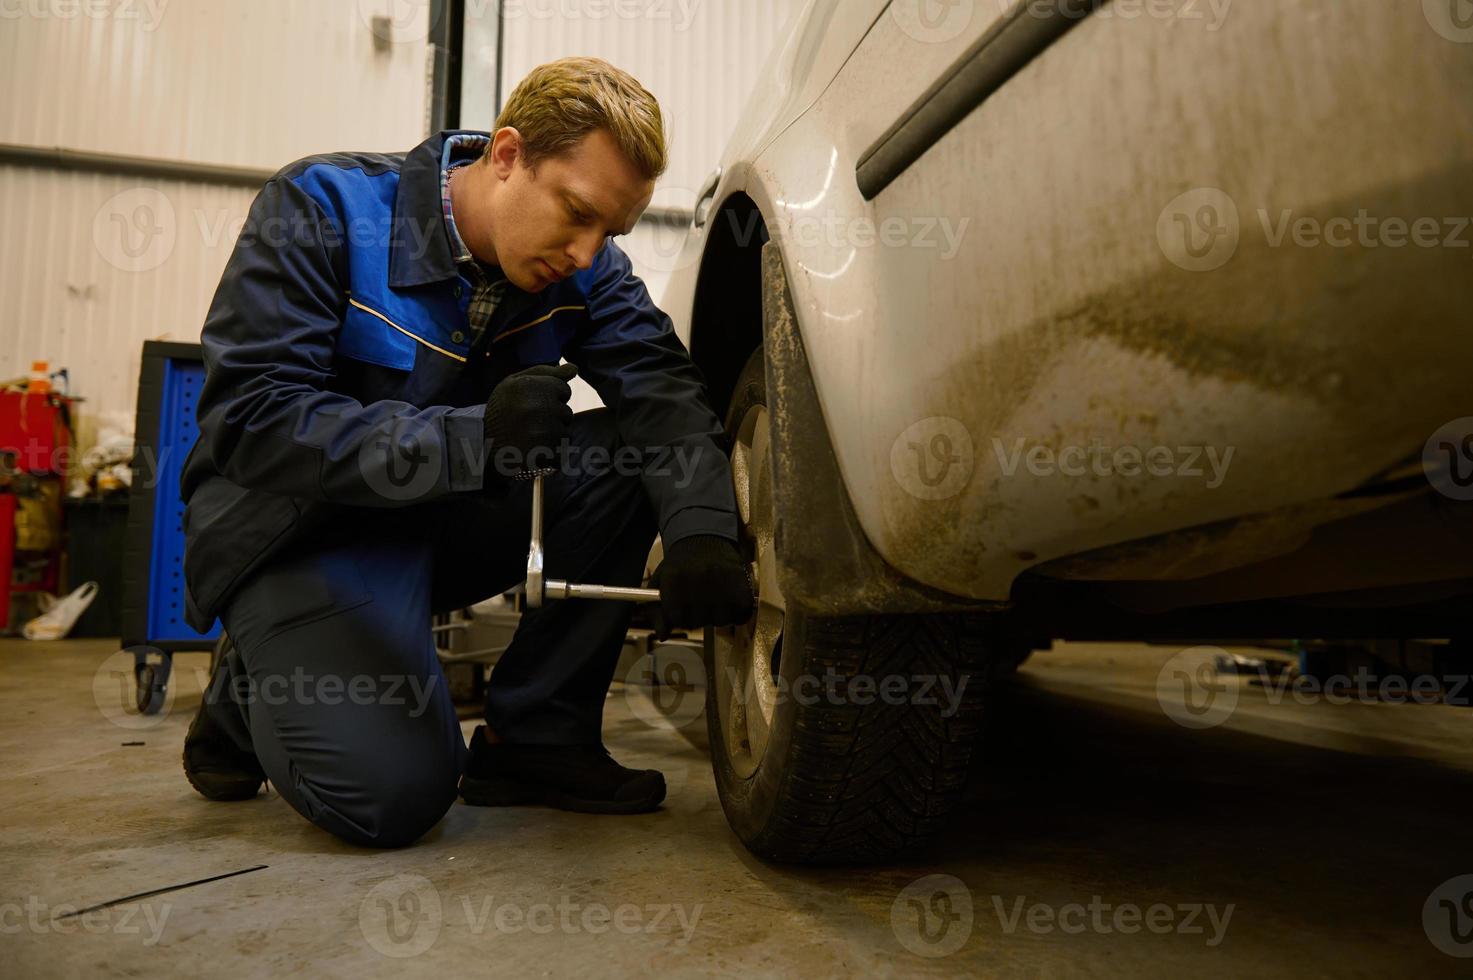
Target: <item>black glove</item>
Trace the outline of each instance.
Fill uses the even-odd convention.
[[[572,393],[568,382],[576,375],[577,367],[568,365],[539,365],[508,376],[497,385],[488,399],[484,419],[484,433],[488,442],[489,462],[488,472],[503,482],[528,469],[553,467],[555,460],[555,448],[569,433],[573,412],[568,404]],[[510,459],[498,459],[498,453],[504,446],[518,450]]]
[[[676,541],[666,552],[664,559],[651,577],[651,585],[659,589],[662,598],[651,606],[656,636],[660,640],[668,639],[672,629],[738,625],[746,622],[753,616],[755,596],[748,568],[735,544],[723,537],[712,535],[693,535]]]

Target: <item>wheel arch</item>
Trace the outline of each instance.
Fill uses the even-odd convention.
[[[880,556],[861,527],[839,469],[812,376],[779,243],[771,240],[764,215],[752,197],[740,192],[725,199],[710,220],[714,223],[701,259],[691,316],[690,354],[706,378],[713,407],[723,419],[727,416],[738,377],[754,350],[763,348],[772,439],[779,582],[789,602],[812,614],[832,616],[874,613],[908,613],[1004,609],[1006,604],[984,603],[947,594],[902,575]]]

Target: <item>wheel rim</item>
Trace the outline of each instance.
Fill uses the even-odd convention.
[[[770,455],[769,415],[764,405],[749,409],[737,431],[732,454],[732,474],[741,527],[743,553],[747,555],[757,588],[756,613],[748,623],[735,628],[713,630],[715,682],[721,738],[736,774],[747,779],[760,765],[768,745],[777,698],[777,684],[786,604],[777,580],[774,542],[775,522]]]

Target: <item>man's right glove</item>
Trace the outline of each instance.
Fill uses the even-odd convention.
[[[659,589],[661,597],[651,611],[657,640],[669,639],[672,629],[733,626],[747,622],[754,614],[755,596],[750,574],[736,545],[722,536],[698,534],[682,538],[669,547],[661,564],[651,576],[651,585]]]
[[[573,364],[559,365],[539,365],[508,376],[495,387],[487,402],[484,419],[484,430],[491,462],[488,472],[504,481],[515,477],[520,470],[553,467],[556,447],[569,433],[573,413],[568,403],[572,393],[569,383],[578,371]],[[517,450],[510,460],[498,460],[498,453],[505,446]]]

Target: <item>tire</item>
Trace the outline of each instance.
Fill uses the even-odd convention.
[[[864,615],[828,619],[786,608],[774,576],[770,482],[770,448],[765,436],[766,396],[762,350],[756,351],[741,374],[727,418],[745,554],[757,566],[758,612],[746,627],[705,631],[706,713],[716,785],[729,824],[749,851],[771,861],[811,864],[850,864],[889,861],[915,850],[935,834],[964,789],[992,672],[992,621],[981,615]],[[889,677],[906,678],[906,695],[881,698],[872,693]]]

